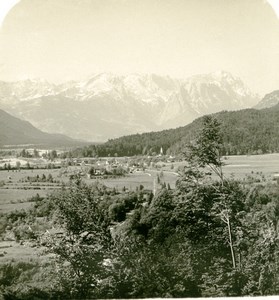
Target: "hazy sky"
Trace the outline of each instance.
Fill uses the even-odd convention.
[[[110,72],[123,74],[136,72],[145,73],[155,73],[177,77],[186,77],[196,74],[212,72],[218,70],[226,70],[243,79],[253,91],[263,94],[279,88],[279,20],[269,4],[264,0],[20,0],[6,17],[0,29],[0,80],[15,80],[38,77],[45,78],[52,82],[61,82],[72,79],[82,79],[91,74],[102,72]]]

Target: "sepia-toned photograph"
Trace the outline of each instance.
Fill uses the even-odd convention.
[[[0,300],[200,298],[252,297],[258,298],[279,298],[279,0],[0,0]]]

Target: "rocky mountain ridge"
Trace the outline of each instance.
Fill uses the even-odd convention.
[[[274,106],[278,104],[279,102],[279,90],[276,90],[272,92],[265,95],[263,99],[255,106],[256,109],[260,109],[269,108]]]
[[[5,110],[32,123],[36,127],[47,132],[56,132],[65,134],[74,138],[79,138],[94,141],[101,141],[123,135],[158,130],[185,125],[202,115],[224,110],[237,110],[254,106],[259,101],[259,97],[251,92],[239,78],[235,78],[229,72],[221,71],[210,74],[198,75],[185,79],[175,79],[168,76],[161,76],[153,74],[132,74],[125,76],[121,76],[109,73],[103,73],[92,76],[86,80],[78,82],[73,81],[58,85],[52,84],[44,80],[28,80],[10,83],[6,82],[0,82],[0,108]]]

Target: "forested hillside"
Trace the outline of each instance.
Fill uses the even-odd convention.
[[[224,142],[222,153],[225,155],[248,154],[255,154],[275,152],[279,152],[279,104],[271,108],[260,110],[252,109],[248,109],[230,112],[226,111],[214,114],[214,117],[221,122],[221,132]],[[202,121],[203,117],[197,119],[187,126],[174,129],[164,130],[159,132],[155,132],[125,136],[120,138],[111,140],[101,145],[94,145],[79,149],[70,154],[74,156],[121,156],[146,155],[159,154],[162,146],[164,153],[171,154],[176,154],[180,153],[185,144],[193,140],[199,131],[202,125]]]

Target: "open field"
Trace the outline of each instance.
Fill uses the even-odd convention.
[[[104,179],[98,180],[103,183],[107,186],[111,188],[113,188],[122,189],[124,186],[130,190],[134,190],[141,185],[145,186],[144,187],[144,188],[153,190],[154,185],[154,181],[157,182],[157,177],[160,173],[160,171],[152,170],[147,169],[149,170],[143,171],[136,171],[136,172],[132,174],[128,174],[127,176],[113,179],[114,178],[108,179]],[[177,180],[177,175],[173,172],[167,171],[163,171],[163,173],[162,182],[166,182],[166,184],[170,184],[171,188],[174,188],[176,180]],[[90,180],[84,180],[88,183],[95,181],[96,180],[92,179]]]
[[[24,209],[28,209],[32,204],[32,202],[28,202],[28,199],[37,194],[41,196],[44,196],[51,191],[47,190],[37,190],[31,189],[27,190],[21,189],[0,189],[0,213],[7,212],[17,209],[17,210]]]
[[[28,199],[39,194],[40,196],[44,196],[51,192],[55,189],[59,188],[58,184],[46,182],[25,182],[24,180],[28,177],[34,177],[38,175],[40,178],[43,174],[47,177],[50,173],[52,175],[53,179],[57,180],[59,175],[60,170],[56,169],[34,169],[30,170],[22,169],[20,171],[16,170],[0,170],[0,182],[5,183],[0,185],[0,212],[8,212],[17,209],[25,209],[29,208],[32,204],[32,202],[28,202]]]
[[[67,182],[69,179],[68,174],[64,174],[61,169],[37,169],[29,170],[23,169],[19,171],[15,170],[10,170],[0,171],[0,182],[2,181],[6,184],[0,188],[0,210],[1,212],[30,207],[31,203],[25,201],[29,198],[38,194],[42,196],[52,192],[55,189],[60,187],[58,185],[46,182],[35,182],[31,183],[21,182],[28,176],[33,177],[39,175],[45,174],[45,176],[52,175],[53,179]],[[144,188],[153,190],[154,186],[157,182],[157,178],[163,170],[163,176],[160,182],[166,182],[171,188],[175,188],[175,183],[177,179],[177,169],[185,164],[185,162],[181,162],[167,163],[163,162],[159,163],[159,169],[151,168],[144,171],[136,171],[123,177],[103,179],[84,179],[85,182],[92,183],[97,180],[112,188],[122,189],[124,186],[131,190],[135,190],[139,185],[143,185]],[[223,170],[226,177],[230,177],[232,173],[235,178],[243,178],[247,175],[253,174],[259,176],[263,176],[267,179],[273,179],[275,174],[279,174],[279,154],[264,154],[266,155],[236,156],[231,156],[226,158]],[[71,172],[77,172],[83,169],[79,166],[67,168]]]
[[[275,154],[253,155],[249,155],[229,156],[224,159],[225,164],[223,169],[225,176],[229,177],[233,174],[235,178],[243,178],[247,175],[255,174],[259,173],[263,174],[267,178],[272,178],[275,174],[279,174],[279,154]],[[186,164],[185,162],[176,162],[172,163],[166,163],[162,169],[171,171],[171,165],[173,165],[173,170],[176,171],[180,167]]]
[[[243,178],[245,175],[253,173],[261,173],[268,178],[272,177],[276,174],[279,174],[279,154],[274,154],[257,155],[245,156],[232,156],[228,157],[225,161],[224,171],[226,175],[233,173],[236,178]]]
[[[39,257],[39,252],[37,248],[35,247],[31,247],[31,243],[29,246],[26,242],[24,246],[14,241],[1,241],[0,244],[0,254],[3,253],[6,255],[0,256],[0,264],[7,263],[8,261],[12,261],[16,259],[20,258],[20,261],[29,261],[33,259],[38,259]]]
[[[9,176],[10,177],[12,178],[8,181],[15,182],[19,181],[18,180],[22,179],[27,176],[34,176],[38,175],[40,176],[43,174],[47,175],[51,173],[54,178],[57,178],[59,175],[60,170],[58,169],[28,169],[30,170],[24,169],[19,170],[21,171],[15,170],[9,170],[11,171],[5,170],[1,170],[0,173],[0,181],[3,180],[7,180]]]

